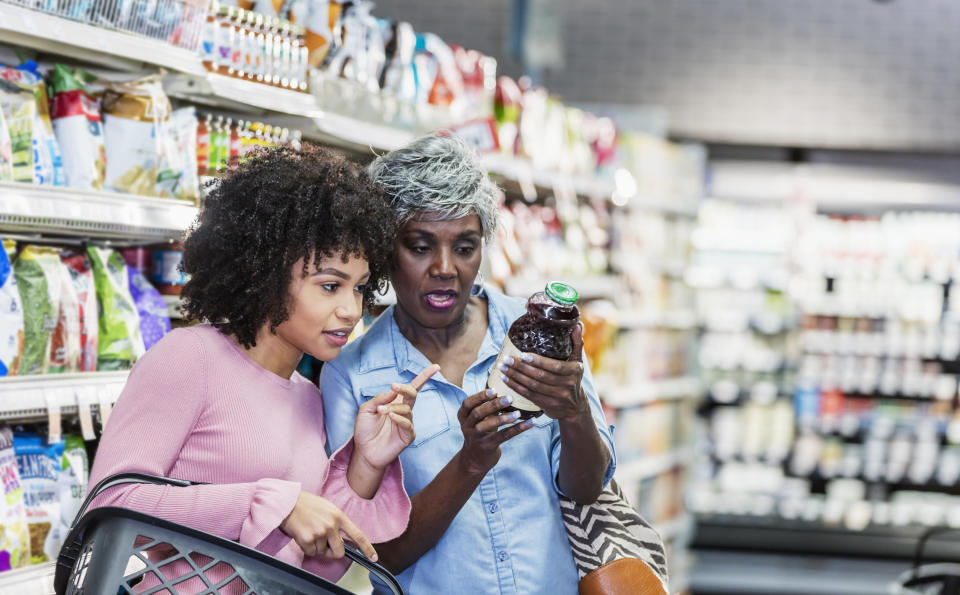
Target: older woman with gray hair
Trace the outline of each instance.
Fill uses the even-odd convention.
[[[576,594],[578,577],[559,508],[560,493],[579,502],[593,502],[612,475],[615,465],[613,445],[587,366],[579,361],[558,361],[529,353],[501,369],[510,386],[542,408],[546,415],[519,422],[519,411],[512,411],[510,397],[497,395],[485,385],[511,323],[525,311],[525,302],[476,285],[484,241],[492,238],[496,223],[496,190],[473,150],[451,134],[433,134],[375,160],[370,169],[373,179],[388,191],[399,223],[391,280],[398,299],[363,335],[323,368],[321,377],[328,442],[333,449],[350,439],[358,408],[373,396],[384,392],[397,377],[409,378],[433,363],[442,368],[421,390],[412,412],[416,437],[400,457],[412,509],[409,527],[399,538],[376,546],[382,563],[397,574],[404,589],[411,593]],[[574,354],[582,354],[582,333],[574,330]]]

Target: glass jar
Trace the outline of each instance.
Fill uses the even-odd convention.
[[[523,353],[531,353],[558,360],[568,361],[573,355],[572,331],[579,322],[579,311],[576,305],[578,293],[572,286],[559,282],[549,282],[544,291],[536,293],[529,298],[526,306],[527,312],[513,322],[488,379],[488,387],[493,388],[500,395],[510,395],[513,399],[512,406],[503,410],[508,412],[519,411],[522,420],[540,416],[543,412],[538,406],[514,391],[511,386],[503,382],[499,367],[508,356],[519,362]]]

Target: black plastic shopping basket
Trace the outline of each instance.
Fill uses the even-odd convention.
[[[122,473],[104,479],[92,489],[80,509],[58,557],[54,584],[56,595],[119,595],[135,593],[136,584],[148,575],[160,582],[143,592],[182,595],[176,584],[193,579],[202,581],[205,587],[199,594],[218,595],[222,588],[245,595],[350,594],[346,590],[320,577],[261,552],[229,540],[155,517],[124,508],[103,507],[84,514],[91,501],[105,490],[121,484],[142,483],[179,486],[196,485],[192,482],[136,473]],[[404,593],[397,581],[384,567],[369,560],[355,548],[345,546],[347,557],[364,567],[397,595]],[[164,578],[163,568],[173,563],[190,568],[187,573],[174,579]],[[227,577],[215,581],[207,575],[212,572]],[[189,592],[198,593],[192,586]]]

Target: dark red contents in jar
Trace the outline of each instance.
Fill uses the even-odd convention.
[[[579,319],[579,311],[575,305],[565,306],[558,304],[541,292],[531,297],[527,304],[527,312],[515,321],[510,328],[508,334],[511,341],[520,351],[534,353],[557,360],[568,360],[573,352],[572,331]]]

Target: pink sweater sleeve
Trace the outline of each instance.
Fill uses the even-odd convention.
[[[151,348],[133,369],[102,436],[91,472],[90,486],[115,473],[133,471],[168,477],[184,444],[200,417],[206,400],[207,362],[202,341],[187,329],[173,332]],[[275,554],[290,540],[277,529],[293,509],[301,489],[300,483],[275,479],[262,479],[256,482],[182,487],[143,485],[118,486],[109,490],[94,501],[94,506],[118,506],[133,509],[214,534]]]
[[[354,443],[351,439],[330,458],[323,485],[319,494],[339,507],[357,526],[373,544],[389,541],[399,536],[406,530],[411,510],[411,503],[403,485],[403,477],[399,458],[387,467],[379,489],[371,499],[365,499],[356,494],[348,483],[346,474],[353,451]],[[324,576],[335,575],[332,569],[339,569],[341,575],[349,564],[344,561],[320,557],[304,558],[303,568]]]

